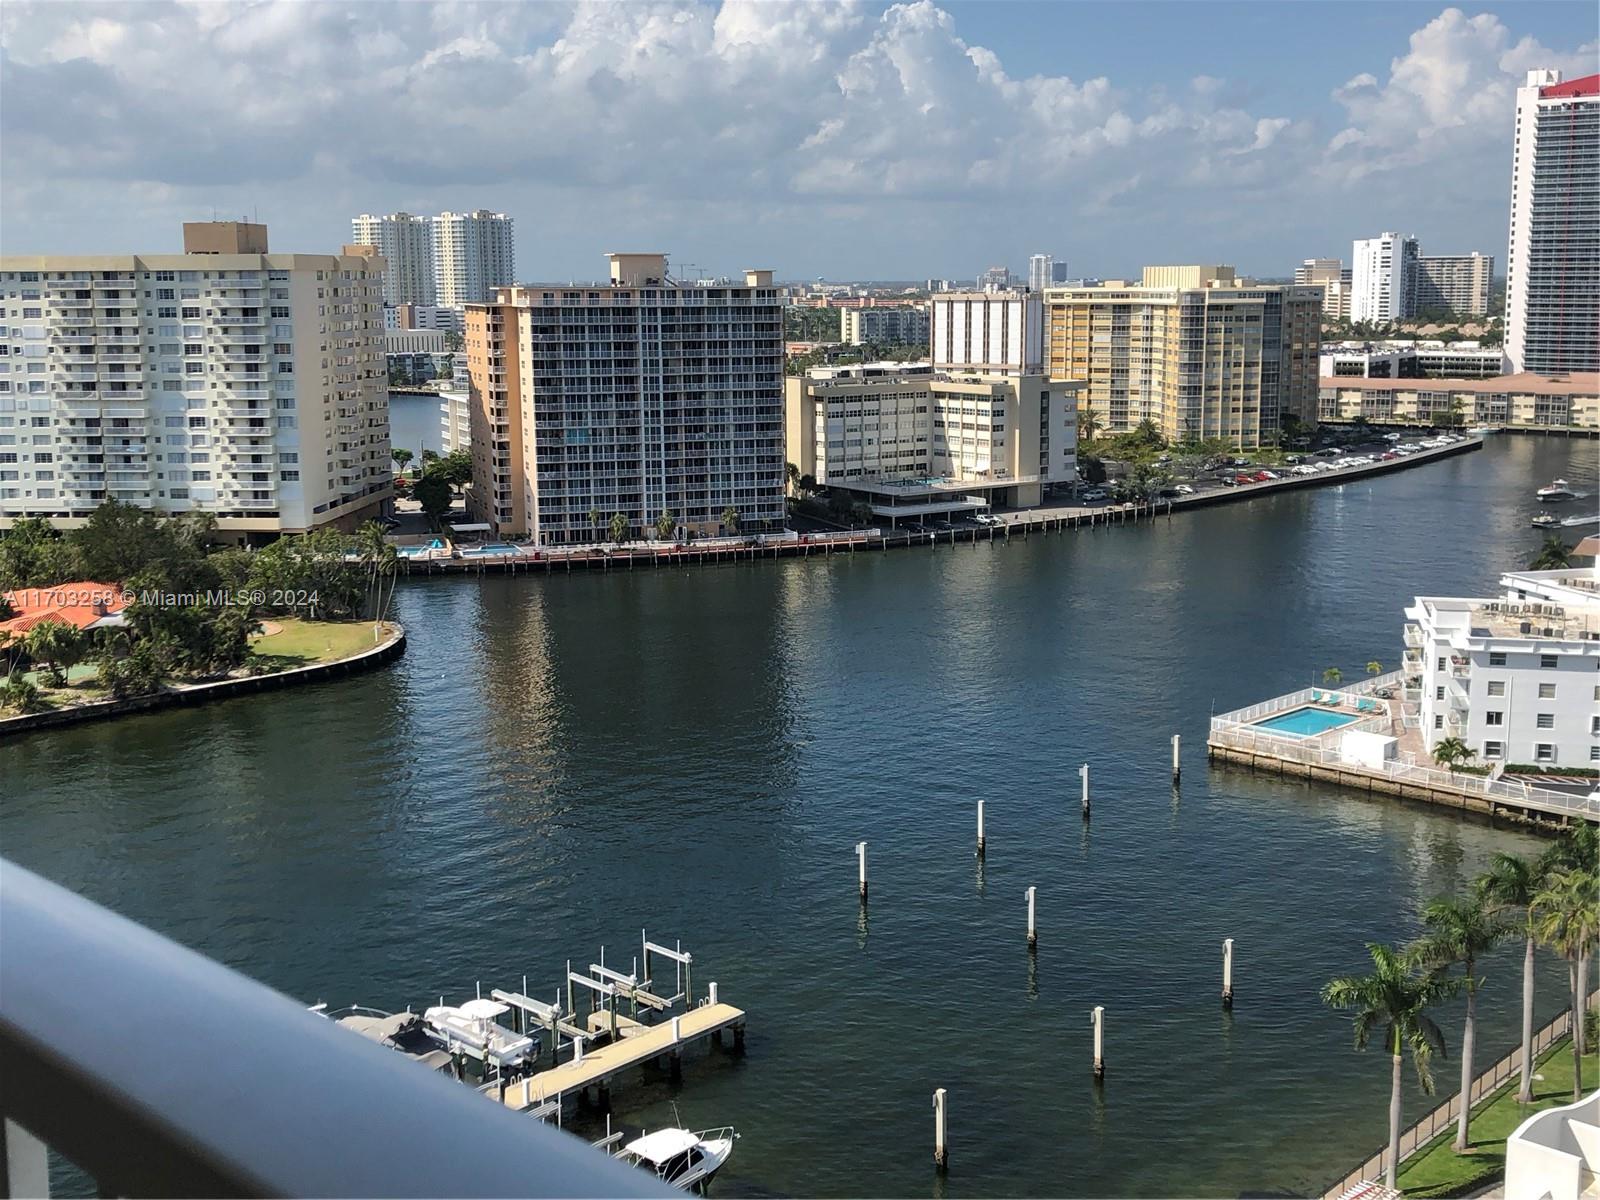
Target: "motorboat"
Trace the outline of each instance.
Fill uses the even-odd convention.
[[[1554,514],[1542,511],[1531,519],[1531,525],[1538,528],[1547,528],[1556,527],[1561,524],[1561,519]]]
[[[1551,484],[1539,489],[1536,493],[1536,498],[1545,502],[1565,501],[1574,498],[1576,494],[1564,479],[1554,479]]]
[[[498,1023],[496,1019],[510,1011],[508,1006],[493,1000],[479,997],[458,1006],[433,1006],[425,1010],[423,1018],[428,1035],[448,1051],[458,1050],[488,1065],[493,1064],[502,1071],[531,1064],[537,1061],[540,1046],[537,1038],[521,1034]]]
[[[432,1070],[451,1073],[453,1064],[450,1054],[438,1048],[427,1029],[423,1018],[410,1011],[393,1014],[361,1006],[352,1006],[347,1009],[322,1014],[340,1026],[405,1055]]]
[[[667,1128],[643,1135],[625,1145],[617,1154],[618,1158],[653,1174],[670,1186],[683,1190],[703,1193],[717,1171],[726,1163],[739,1136],[730,1126],[717,1129],[694,1132],[679,1128]]]

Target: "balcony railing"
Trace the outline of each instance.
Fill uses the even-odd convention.
[[[562,1131],[511,1110],[348,1031],[260,984],[7,861],[0,861],[0,921],[6,944],[0,959],[0,1071],[5,1195],[48,1195],[47,1146],[92,1176],[101,1195],[659,1197],[678,1195],[644,1172],[623,1165]]]

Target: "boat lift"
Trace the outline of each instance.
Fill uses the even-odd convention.
[[[681,941],[671,948],[649,941],[644,930],[641,930],[644,974],[646,983],[651,980],[651,953],[673,960],[676,964],[676,993],[668,998],[662,998],[660,1006],[663,1010],[683,999],[686,1008],[693,1008],[692,989],[692,955],[681,950]]]

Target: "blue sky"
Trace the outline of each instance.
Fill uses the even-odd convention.
[[[1225,261],[1257,274],[1285,274],[1301,257],[1348,254],[1350,239],[1395,229],[1418,235],[1426,252],[1488,251],[1503,265],[1513,92],[1530,66],[1596,71],[1597,16],[1593,3],[1520,3],[1464,8],[1412,3],[1037,3],[949,0],[895,4],[719,0],[611,3],[354,5],[256,0],[250,3],[9,4],[0,10],[0,240],[5,253],[171,250],[182,219],[257,211],[278,250],[336,249],[354,212],[498,207],[516,216],[521,278],[592,278],[609,248],[658,248],[713,271],[770,265],[784,278],[966,278],[992,262],[1020,268],[1034,250],[1066,257],[1076,274],[1120,275],[1152,261]]]

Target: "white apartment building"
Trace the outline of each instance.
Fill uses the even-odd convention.
[[[433,218],[399,212],[386,215],[363,214],[352,218],[352,244],[374,247],[386,263],[383,284],[385,305],[431,305],[435,303]]]
[[[786,443],[790,461],[821,485],[856,492],[889,522],[980,509],[994,503],[1020,507],[1040,504],[1045,487],[1076,481],[1077,383],[1053,382],[1042,375],[935,370],[930,364],[871,363],[812,369],[803,377],[786,378]]]
[[[1416,306],[1418,312],[1434,309],[1447,309],[1458,314],[1479,316],[1487,314],[1490,306],[1494,272],[1494,257],[1477,252],[1460,255],[1418,255]]]
[[[934,369],[1027,374],[1039,373],[1043,356],[1043,299],[1040,294],[1018,290],[995,290],[991,291],[937,293],[930,299],[931,359]]]
[[[927,345],[929,336],[929,317],[927,309],[919,304],[903,304],[841,310],[841,339],[847,345],[877,344]]]
[[[1535,764],[1591,767],[1600,764],[1600,576],[1593,569],[1506,573],[1499,582],[1503,592],[1499,599],[1420,597],[1405,612],[1406,701],[1419,704],[1421,733],[1430,749],[1445,737],[1460,737],[1475,754],[1480,765]]]
[[[1301,286],[1319,286],[1323,288],[1322,310],[1325,317],[1336,320],[1347,320],[1351,319],[1352,270],[1344,267],[1338,258],[1305,259],[1294,271],[1294,284]]]
[[[464,308],[434,305],[414,305],[405,304],[385,308],[385,328],[402,330],[413,329],[436,330],[461,335],[464,331]]]
[[[1415,238],[1386,232],[1377,238],[1353,241],[1351,317],[1352,321],[1393,322],[1412,316],[1416,308],[1418,244]]]
[[[515,277],[514,220],[507,214],[479,210],[471,213],[442,213],[433,219],[434,273],[437,297],[427,302],[449,307],[493,300],[497,288],[512,285]]]
[[[108,498],[167,515],[203,511],[217,516],[219,530],[253,541],[336,522],[345,529],[379,513],[390,496],[389,426],[382,313],[382,261],[373,257],[267,253],[265,227],[228,222],[185,225],[185,254],[0,257],[0,529],[27,515],[71,528]]]
[[[445,332],[436,329],[398,328],[385,331],[386,350],[387,354],[443,354],[447,350]]]
[[[1564,82],[1557,70],[1533,70],[1517,93],[1508,254],[1505,346],[1508,371],[1547,374],[1600,371],[1600,197],[1600,74]]]
[[[1028,287],[1030,291],[1041,292],[1055,282],[1054,268],[1055,264],[1052,256],[1044,254],[1035,254],[1030,257],[1028,272]]]
[[[470,394],[467,389],[453,389],[440,392],[441,444],[441,454],[448,455],[458,450],[471,450]]]
[[[589,516],[623,514],[637,535],[650,530],[663,512],[672,512],[679,530],[700,535],[724,532],[723,512],[734,508],[745,532],[781,524],[786,514],[783,427],[784,348],[782,302],[767,270],[751,270],[737,283],[682,284],[670,278],[664,254],[612,254],[610,283],[522,285],[501,289],[494,303],[468,305],[465,347],[471,389],[474,478],[469,500],[476,519],[490,523],[501,536],[527,536],[544,545],[583,543],[605,536]]]

